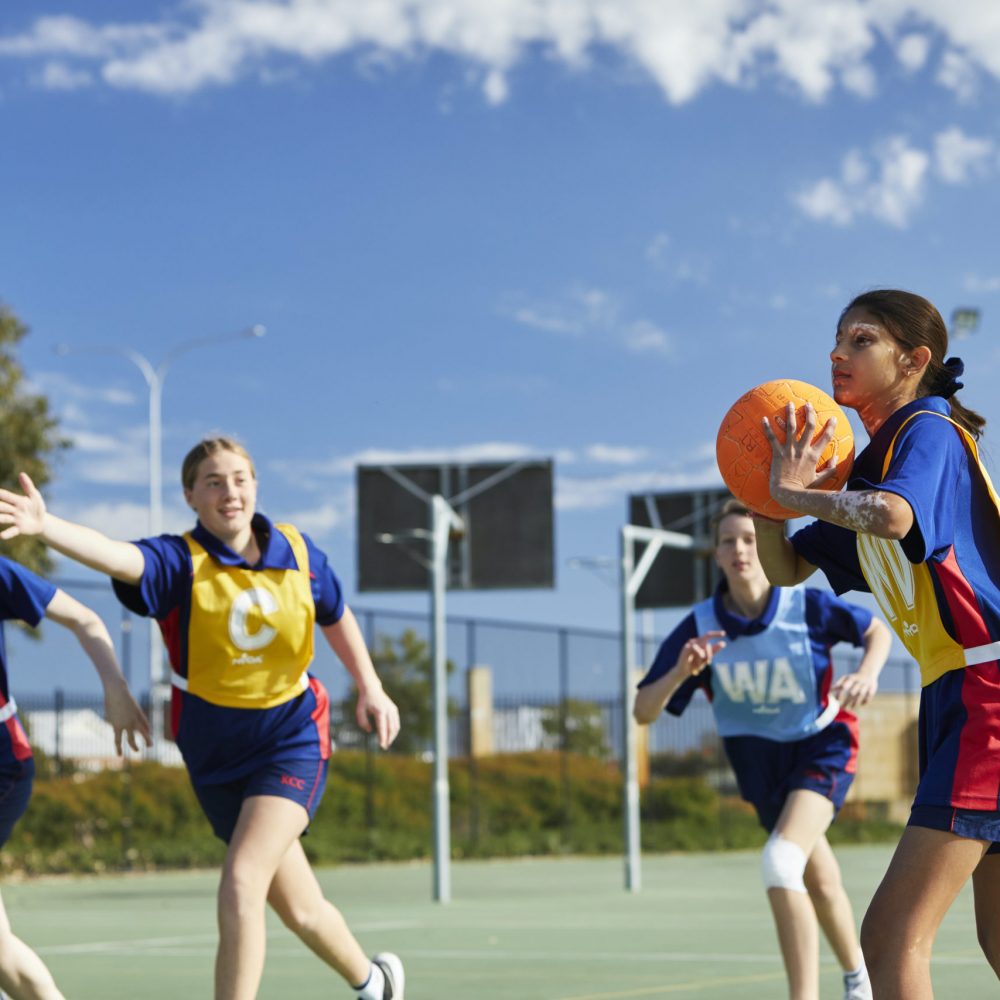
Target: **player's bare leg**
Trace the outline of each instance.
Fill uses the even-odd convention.
[[[989,963],[1000,979],[1000,854],[988,854],[983,857],[972,876],[973,882],[978,940]]]
[[[51,974],[38,955],[13,933],[5,910],[0,900],[0,987],[13,1000],[66,1000],[55,983]]]
[[[816,842],[806,867],[804,880],[821,928],[839,963],[846,972],[858,968],[862,960],[859,938],[850,902],[843,885],[839,865],[826,837],[822,835]]]
[[[862,924],[860,939],[877,1000],[931,1000],[933,993],[930,970],[931,951],[939,925],[963,886],[981,862],[988,843],[958,837],[948,832],[909,825],[905,830],[884,877],[871,902]],[[992,875],[991,867],[985,877]]]
[[[804,871],[802,889],[773,887],[767,890],[788,980],[790,1000],[819,1000],[819,936],[817,914],[810,897],[805,890]],[[798,847],[803,855],[802,870],[833,817],[833,804],[820,794],[806,790],[795,790],[789,796],[772,834]]]
[[[270,886],[281,863],[308,823],[308,814],[302,806],[290,800],[274,796],[251,796],[243,803],[223,867],[218,896],[218,919],[220,935],[215,972],[215,1000],[255,1000],[262,974],[266,949],[265,911]]]
[[[274,877],[268,895],[268,901],[288,928],[296,934],[316,955],[333,968],[353,987],[363,983],[369,974],[371,963],[347,925],[339,910],[325,898],[300,842],[296,840],[289,848]]]

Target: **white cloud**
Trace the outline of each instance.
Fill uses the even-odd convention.
[[[111,503],[107,501],[59,509],[58,513],[76,522],[95,529],[116,539],[131,540],[149,536],[149,507],[144,504],[129,502]],[[163,532],[179,534],[190,529],[194,523],[193,513],[187,507],[168,505],[163,509]]]
[[[699,469],[693,468],[683,472],[639,471],[604,477],[579,477],[557,476],[555,491],[555,506],[559,511],[597,509],[615,506],[623,507],[625,497],[631,493],[662,492],[705,486],[717,487],[721,485],[719,474],[714,462],[714,450],[713,461]]]
[[[282,514],[280,518],[282,522],[287,521],[308,534],[320,538],[327,536],[335,530],[346,524],[353,524],[354,513],[349,504],[341,506],[333,503],[327,502],[318,507],[299,510],[288,515]]]
[[[967,53],[952,50],[945,53],[939,66],[936,78],[941,85],[952,91],[959,100],[967,103],[973,101],[978,92],[979,77],[975,63],[970,59]]]
[[[988,276],[984,276],[976,274],[968,274],[963,280],[963,288],[967,291],[975,293],[993,293],[1000,292],[1000,275]]]
[[[374,61],[386,67],[440,53],[464,63],[492,106],[508,100],[511,74],[519,63],[536,52],[581,73],[595,53],[611,53],[652,81],[672,104],[686,103],[710,86],[752,87],[771,79],[812,101],[824,100],[837,86],[866,99],[876,92],[878,82],[873,56],[880,42],[895,49],[899,62],[912,74],[927,65],[933,42],[941,40],[936,79],[959,95],[971,96],[978,73],[1000,77],[1000,7],[992,0],[683,0],[373,0],[352,3],[337,0],[176,0],[159,19],[100,23],[69,16],[42,16],[20,33],[0,37],[0,58],[76,60],[108,85],[160,94],[189,94],[205,87],[228,85],[253,75],[270,80],[276,63],[296,60],[307,65],[351,55],[360,68]]]
[[[795,204],[808,216],[816,220],[846,227],[861,218],[870,217],[899,228],[905,228],[914,212],[924,201],[930,158],[929,154],[911,145],[905,137],[893,136],[878,145],[870,159],[857,150],[850,151],[843,160],[839,178],[824,178],[803,189],[792,198]]]
[[[508,462],[552,456],[551,450],[514,442],[483,442],[468,445],[449,447],[417,447],[409,449],[391,449],[369,448],[346,455],[332,457],[328,459],[300,461],[283,460],[270,463],[270,468],[298,483],[302,477],[324,477],[353,476],[357,465],[393,465],[451,463]],[[576,456],[570,451],[563,450],[554,456],[559,462],[573,462]]]
[[[89,86],[94,82],[91,73],[86,70],[73,68],[62,62],[46,62],[35,81],[36,85],[42,89],[71,91]]]
[[[930,41],[926,35],[918,33],[911,33],[901,37],[896,46],[896,54],[899,61],[908,71],[915,72],[924,67],[930,51]]]
[[[149,456],[148,433],[144,426],[120,430],[115,436],[95,432],[85,428],[66,426],[63,431],[69,439],[75,452],[82,456],[74,464],[76,475],[85,482],[115,485],[149,486]]]
[[[963,184],[993,175],[1000,165],[997,143],[993,139],[966,135],[960,127],[953,126],[935,134],[930,150],[919,149],[904,136],[893,136],[876,145],[871,155],[854,148],[843,157],[839,177],[821,179],[805,187],[792,197],[801,212],[814,219],[846,227],[863,217],[871,217],[899,228],[905,228],[925,198],[929,181],[932,177],[946,184]]]
[[[97,386],[75,380],[63,372],[53,371],[40,371],[33,374],[31,381],[33,387],[31,391],[44,393],[58,402],[64,399],[77,402],[98,402],[118,406],[134,405],[138,398],[133,392],[113,386]]]
[[[648,454],[647,449],[640,447],[616,446],[599,443],[595,443],[587,448],[585,452],[586,458],[597,463],[620,465],[633,465],[643,460]]]
[[[656,323],[644,317],[634,318],[627,316],[623,305],[617,296],[603,289],[582,285],[577,285],[555,301],[507,306],[505,310],[515,322],[543,332],[604,340],[623,347],[631,353],[672,356],[674,345],[671,336]]]
[[[997,146],[991,139],[967,136],[959,127],[953,127],[936,134],[934,142],[934,154],[935,168],[941,179],[948,183],[957,184],[965,183],[973,177],[983,177],[989,174],[996,164]]]

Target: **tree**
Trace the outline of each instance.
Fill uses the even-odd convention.
[[[432,672],[433,668],[429,643],[410,628],[399,636],[379,635],[376,647],[371,652],[373,662],[387,692],[400,709],[401,731],[392,748],[402,753],[417,753],[427,750],[433,738]],[[355,691],[343,705],[343,718],[353,720],[356,695]],[[450,697],[448,701],[448,717],[457,715],[457,707]],[[451,675],[455,668],[455,663],[449,659],[446,663],[447,676]]]
[[[548,745],[558,749],[562,749],[563,717],[561,712],[565,711],[565,749],[569,752],[598,759],[605,759],[609,753],[606,738],[606,724],[603,710],[599,703],[568,697],[562,710],[559,705],[546,708],[543,713],[541,723]]]
[[[26,392],[24,372],[16,358],[16,347],[28,333],[28,329],[9,307],[0,303],[0,485],[16,489],[18,472],[26,471],[39,488],[43,488],[51,479],[50,459],[70,443],[57,434],[57,422],[50,412],[48,400],[43,396]],[[52,562],[47,547],[36,538],[18,538],[0,544],[0,551],[22,564],[42,573],[52,570]]]

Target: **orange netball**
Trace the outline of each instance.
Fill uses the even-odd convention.
[[[835,436],[822,453],[817,470],[823,469],[836,455],[837,473],[821,486],[825,490],[839,490],[847,480],[854,459],[854,439],[848,420],[842,409],[827,393],[805,382],[789,379],[778,379],[755,387],[739,398],[725,415],[718,433],[716,445],[717,462],[724,482],[734,496],[756,512],[775,519],[789,519],[800,515],[777,504],[770,496],[769,483],[772,449],[762,429],[762,418],[767,417],[779,441],[785,438],[786,410],[789,401],[795,404],[796,432],[800,433],[804,425],[806,404],[811,403],[817,415],[816,436],[820,434],[830,418],[837,417]]]

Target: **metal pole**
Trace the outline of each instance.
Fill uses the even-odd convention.
[[[157,537],[162,531],[162,369],[151,371],[147,380],[149,388],[149,472],[150,506],[149,528],[151,537]],[[149,678],[151,725],[154,753],[160,753],[163,746],[165,722],[163,684],[163,653],[162,638],[158,623],[150,617],[149,624]]]
[[[635,646],[634,597],[633,580],[634,558],[633,545],[628,526],[623,526],[621,533],[622,600],[621,607],[622,666],[621,685],[622,763],[624,781],[623,796],[625,856],[625,889],[637,893],[641,888],[641,866],[639,836],[639,799],[636,726],[632,713],[633,661]]]
[[[434,875],[433,899],[446,904],[451,898],[450,859],[450,791],[449,787],[445,599],[446,588],[448,539],[453,513],[443,497],[434,495],[431,505],[431,567],[432,655],[433,665],[432,694],[434,721],[434,768],[433,783]]]

